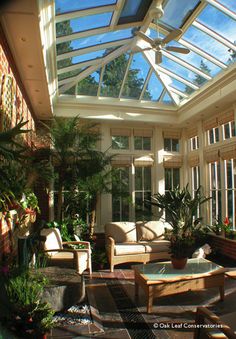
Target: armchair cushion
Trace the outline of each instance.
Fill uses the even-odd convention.
[[[51,228],[45,229],[47,228],[43,229],[42,228],[40,235],[46,237],[46,239],[44,245],[44,250],[47,250],[45,251],[52,249],[56,250],[57,249],[63,249],[62,239],[61,236],[60,231],[56,228]],[[58,252],[48,252],[48,255],[53,256]]]
[[[151,221],[147,222],[139,221],[141,222],[136,222],[137,232],[137,240],[140,241],[140,240],[147,241],[151,241],[159,239],[163,239],[164,230],[166,226],[166,225],[164,222],[160,221]]]
[[[153,253],[164,252],[169,252],[170,241],[162,239],[161,240],[150,242],[140,241],[139,244],[143,244],[141,245],[145,246],[145,251],[146,253],[150,253],[155,252]]]
[[[106,237],[112,237],[115,241],[116,243],[131,242],[136,242],[137,240],[136,230],[136,226],[134,222],[112,222],[105,225],[105,231]]]

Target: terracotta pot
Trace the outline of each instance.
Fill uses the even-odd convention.
[[[186,265],[187,261],[187,258],[179,258],[171,257],[171,259],[172,265],[174,269],[184,269]]]

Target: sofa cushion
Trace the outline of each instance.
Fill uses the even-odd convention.
[[[136,242],[137,240],[136,227],[134,222],[112,222],[105,225],[105,233],[106,237],[110,236],[114,239],[116,243],[131,242]]]
[[[140,254],[145,253],[145,245],[136,244],[130,243],[132,244],[116,244],[115,247],[115,255],[125,255]]]
[[[169,248],[170,242],[167,240],[163,240],[165,239],[161,240],[160,240],[152,242],[146,242],[142,241],[139,243],[145,246],[145,251],[146,253],[150,253],[169,252]]]
[[[163,236],[165,227],[167,227],[166,223],[165,223],[161,221],[153,221],[145,222],[139,221],[141,222],[136,222],[137,232],[137,240],[140,241],[140,240],[151,241],[159,239],[163,239]]]

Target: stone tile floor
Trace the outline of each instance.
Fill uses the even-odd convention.
[[[236,298],[236,280],[226,278],[225,287],[225,302],[219,302],[219,290],[214,288],[195,292],[189,292],[171,296],[159,298],[154,305],[152,314],[146,314],[146,301],[145,296],[141,289],[139,299],[134,297],[134,288],[133,271],[129,268],[120,268],[111,273],[107,270],[103,270],[98,272],[94,272],[92,278],[86,278],[87,300],[91,307],[92,316],[94,321],[93,325],[65,327],[54,329],[52,333],[48,338],[53,339],[81,338],[126,339],[146,339],[158,338],[189,339],[193,338],[193,330],[189,327],[194,321],[197,306],[207,306],[213,311],[219,314],[229,313],[235,310]],[[132,312],[141,315],[138,322],[131,318],[129,321],[124,320],[124,314],[118,310],[117,304],[114,300],[108,287],[109,281],[113,283],[119,282],[130,300],[131,306],[135,305],[136,311]],[[218,263],[236,270],[236,262],[221,258]],[[142,327],[147,327],[147,323],[150,330],[145,332],[145,337]],[[125,300],[120,299],[121,306]]]

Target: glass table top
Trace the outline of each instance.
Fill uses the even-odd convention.
[[[184,269],[174,269],[170,261],[154,263],[149,264],[135,265],[133,267],[134,270],[143,275],[146,280],[170,280],[183,277],[191,276],[191,277],[213,273],[216,273],[216,271],[224,271],[223,267],[216,264],[208,260],[201,258],[192,258],[194,259],[189,259]]]

